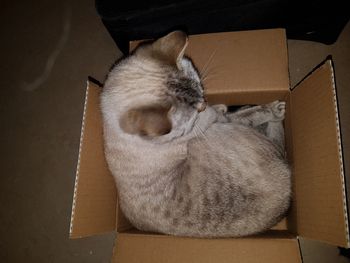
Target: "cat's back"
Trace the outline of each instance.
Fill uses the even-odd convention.
[[[255,157],[250,154],[256,154],[259,156],[264,153],[268,153],[268,157],[274,157],[283,158],[274,143],[265,136],[254,129],[238,123],[226,122],[228,123],[215,122],[203,132],[199,130],[194,137],[189,143],[190,150],[195,152],[197,151],[201,152],[206,151],[220,152],[222,154],[227,154],[228,158],[233,153],[239,153],[242,157],[245,154],[250,157]]]
[[[278,191],[284,191],[290,183],[290,171],[283,154],[279,150],[268,138],[251,128],[234,123],[213,123],[205,132],[191,140],[188,145],[188,151],[193,172],[192,176],[202,179],[204,174],[214,175],[220,178],[233,178],[240,181],[245,185],[250,185],[249,181],[254,181],[254,185],[274,189]]]

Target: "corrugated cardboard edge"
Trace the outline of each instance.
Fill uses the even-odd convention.
[[[300,238],[298,235],[297,238],[296,237],[298,243],[299,251],[299,252],[301,263],[304,263],[303,253],[302,252]]]
[[[292,123],[292,118],[291,114],[292,104],[291,91],[289,88],[289,92],[286,95],[284,99],[286,103],[286,112],[284,122],[284,130],[286,153],[286,157],[289,166],[291,170],[294,162],[293,158],[294,154],[293,152],[293,148]],[[295,216],[296,211],[295,184],[295,179],[294,174],[291,175],[292,189],[291,187],[292,191],[291,203],[286,217],[286,221],[287,225],[286,227],[290,232],[295,234],[297,237],[297,232],[295,229],[294,225],[292,224],[293,220],[293,216]]]
[[[75,179],[73,196],[72,205],[71,218],[70,222],[69,235],[70,237],[72,235],[74,223],[74,218],[76,203],[77,191],[79,179],[80,162],[81,156],[82,147],[84,134],[87,105],[89,89],[89,81],[87,81],[87,86],[85,96],[84,108],[83,113],[81,128],[80,139],[79,148],[78,159],[77,163]]]
[[[342,187],[343,202],[344,216],[346,231],[346,235],[347,247],[350,247],[349,226],[348,210],[347,203],[346,186],[345,182],[344,163],[342,145],[341,134],[339,117],[338,106],[337,94],[335,81],[335,77],[333,65],[332,60],[328,60],[329,65],[331,72],[332,89],[335,109],[336,128],[338,144],[339,157],[340,165],[340,172]]]

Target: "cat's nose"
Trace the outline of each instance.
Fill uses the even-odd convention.
[[[207,103],[205,99],[204,101],[197,103],[196,108],[198,111],[199,112],[200,112],[204,111],[207,105]]]

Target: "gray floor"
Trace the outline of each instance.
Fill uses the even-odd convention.
[[[95,12],[94,1],[70,1],[68,5],[60,1],[49,1],[40,0],[34,5],[31,1],[1,3],[0,23],[2,38],[0,44],[2,52],[0,102],[2,128],[0,132],[2,168],[0,190],[1,215],[0,220],[0,257],[2,262],[108,262],[112,252],[113,234],[78,240],[68,240],[68,232],[75,170],[78,150],[83,100],[87,76],[92,76],[101,81],[111,64],[120,54]],[[337,43],[331,47],[317,43],[298,41],[289,41],[290,60],[292,84],[296,82],[329,54],[334,55],[339,96],[343,134],[349,134],[350,62],[350,25],[349,23]],[[302,240],[305,263],[347,262],[337,256],[337,248],[330,246]],[[350,136],[343,136],[345,151],[349,152]]]

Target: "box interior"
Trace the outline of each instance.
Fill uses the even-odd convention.
[[[117,202],[117,193],[114,181],[108,169],[104,155],[103,146],[102,127],[101,116],[99,108],[99,96],[101,88],[92,82],[88,82],[86,93],[81,132],[80,143],[75,182],[73,198],[70,228],[70,238],[77,238],[105,232],[113,231],[115,228],[116,216],[115,209]]]
[[[262,104],[277,100],[287,101],[285,129],[287,155],[292,167],[293,193],[292,207],[287,217],[271,231],[260,236],[240,239],[196,239],[173,237],[164,235],[145,233],[134,230],[118,206],[117,190],[104,158],[101,118],[99,107],[99,94],[102,88],[89,81],[86,96],[76,180],[73,202],[70,232],[70,238],[76,238],[116,230],[118,234],[114,257],[122,262],[137,262],[136,254],[138,259],[159,254],[157,250],[158,244],[165,251],[177,248],[181,253],[174,257],[182,262],[192,262],[185,257],[196,256],[202,252],[204,263],[206,258],[211,259],[213,249],[219,249],[224,255],[218,262],[229,262],[223,257],[250,257],[252,251],[258,251],[266,257],[267,262],[300,262],[300,256],[295,236],[300,235],[344,247],[349,247],[347,215],[339,129],[333,73],[331,64],[327,62],[291,91],[289,85],[287,50],[285,33],[283,29],[221,33],[191,36],[186,54],[192,58],[199,71],[208,71],[208,77],[204,83],[208,100],[211,104],[222,103],[229,105]],[[271,254],[278,255],[278,261],[268,258]],[[288,261],[287,253],[293,253],[293,261]],[[258,254],[250,262],[261,262]],[[281,243],[291,245],[278,249]],[[257,247],[248,251],[249,244]],[[132,42],[131,47],[135,46],[137,42]],[[203,247],[208,249],[199,249],[199,244]],[[169,243],[169,247],[161,245]],[[137,246],[138,252],[134,253]],[[240,248],[240,252],[235,249]]]

